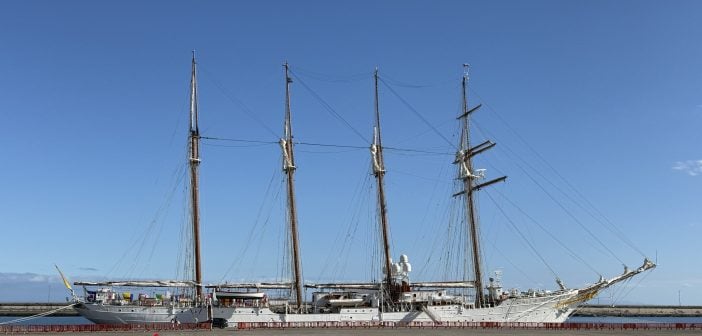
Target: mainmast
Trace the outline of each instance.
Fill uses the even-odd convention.
[[[389,230],[385,197],[384,186],[384,178],[385,172],[383,156],[383,150],[381,138],[381,133],[379,103],[378,80],[378,69],[376,68],[374,74],[374,80],[375,98],[374,102],[375,116],[375,122],[373,142],[371,146],[371,152],[373,163],[373,173],[376,179],[379,213],[381,228],[384,256],[385,280],[385,285],[391,293],[394,291],[394,283],[392,275],[392,267],[389,240]]]
[[[472,148],[470,146],[470,128],[469,117],[471,113],[479,109],[481,105],[468,109],[467,87],[469,78],[468,74],[469,66],[464,63],[464,74],[462,80],[462,113],[457,119],[462,120],[462,129],[459,150],[457,154],[455,163],[459,164],[459,178],[463,180],[463,190],[453,196],[465,195],[466,218],[471,246],[471,253],[474,273],[475,295],[475,308],[483,307],[484,299],[482,279],[482,271],[480,249],[479,228],[474,197],[474,192],[486,186],[505,180],[506,176],[501,177],[478,185],[477,181],[484,178],[484,170],[474,171],[472,164],[472,157],[496,145],[490,141],[486,141]]]
[[[291,119],[290,96],[290,86],[292,79],[289,75],[289,67],[288,62],[284,63],[286,85],[285,89],[286,101],[285,110],[284,137],[279,141],[283,152],[283,170],[286,176],[287,188],[287,198],[288,218],[290,226],[290,233],[292,248],[292,264],[294,288],[297,304],[297,311],[301,313],[303,302],[301,263],[299,253],[299,244],[294,186],[294,172],[296,168],[294,163],[293,142]]]
[[[200,139],[198,123],[196,67],[195,53],[193,50],[192,63],[191,83],[190,106],[190,125],[189,136],[190,158],[189,158],[191,190],[191,208],[193,237],[194,269],[194,273],[196,285],[196,301],[202,300],[202,281],[200,248],[199,215],[199,184],[198,169],[200,162],[199,147]]]

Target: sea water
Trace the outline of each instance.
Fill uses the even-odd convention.
[[[23,320],[15,323],[10,323],[13,325],[66,325],[89,324],[94,324],[88,320],[81,316],[71,316],[41,317],[25,320],[24,317],[12,316],[0,316],[0,323],[15,321],[19,319],[23,319]]]
[[[665,317],[649,316],[627,317],[595,317],[575,316],[570,318],[565,322],[582,323],[702,323],[702,317]],[[36,318],[15,323],[12,325],[66,325],[89,324],[93,324],[92,322],[80,316],[71,316],[67,317],[44,317]],[[12,321],[23,318],[14,316],[0,316],[0,323]]]

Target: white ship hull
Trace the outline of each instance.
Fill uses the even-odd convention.
[[[562,323],[574,312],[574,306],[561,305],[577,295],[577,291],[570,291],[565,293],[540,297],[527,297],[507,299],[498,306],[494,307],[476,309],[455,305],[427,306],[425,311],[380,312],[378,308],[365,307],[340,309],[338,313],[288,314],[272,312],[269,308],[245,307],[229,308],[213,307],[213,317],[227,319],[230,324],[238,323],[289,322],[378,322],[382,321],[400,323],[423,322],[540,322]]]
[[[73,307],[80,315],[97,324],[131,324],[154,323],[172,323],[176,322],[185,323],[196,323],[208,321],[207,307],[187,307],[165,306],[109,305],[104,305],[96,303],[83,303]]]

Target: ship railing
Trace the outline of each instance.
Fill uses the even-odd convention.
[[[264,307],[266,306],[258,303],[240,302],[224,303],[220,302],[217,306],[217,307],[236,308],[259,308]]]

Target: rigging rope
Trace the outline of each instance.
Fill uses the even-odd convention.
[[[538,187],[555,203],[575,222],[592,238],[610,254],[623,265],[625,263],[609,248],[589,229],[561,202],[540,183],[537,180],[530,172],[517,162],[519,161],[534,171],[543,179],[550,183],[554,188],[562,193],[567,198],[577,204],[579,204],[573,200],[552,182],[531,165],[508,146],[504,144],[501,147],[505,149],[509,154],[513,155],[517,160],[513,163]],[[480,129],[476,124],[475,127],[485,134],[491,134],[484,130]]]
[[[633,286],[630,286],[628,290],[622,294],[620,298],[617,299],[617,301],[623,300],[626,297],[631,293],[634,289],[639,288],[640,284],[653,272],[646,272],[643,276],[639,278],[638,282]],[[619,287],[623,289],[627,287],[622,285],[622,286]],[[634,278],[630,278],[626,280],[628,282]],[[614,305],[617,303],[613,302],[611,303]]]
[[[213,147],[218,147],[237,148],[244,148],[261,147],[271,145],[269,144],[261,144],[241,145],[230,145],[218,144],[206,143],[201,144],[204,146]]]
[[[365,72],[352,75],[346,75],[342,76],[325,74],[313,71],[307,70],[298,66],[294,67],[298,73],[304,77],[307,77],[316,80],[334,83],[346,83],[355,82],[367,79],[373,75],[373,72]]]
[[[370,197],[365,197],[366,192],[370,194],[371,190],[370,182],[371,176],[367,171],[359,170],[363,172],[361,177],[362,183],[356,183],[356,187],[349,205],[348,210],[351,214],[344,230],[338,230],[336,235],[330,248],[338,252],[335,254],[329,253],[319,274],[318,278],[321,279],[327,274],[327,270],[331,268],[331,275],[324,278],[331,280],[338,280],[340,276],[346,276],[347,265],[351,259],[349,255],[353,250],[352,248],[358,238],[357,234],[361,220],[362,210],[367,208]],[[359,251],[370,251],[364,248]],[[364,221],[364,223],[370,223],[373,221]],[[370,162],[365,163],[370,167]],[[367,234],[362,237],[367,237]]]
[[[561,174],[512,127],[500,113],[490,105],[473,89],[473,93],[479,98],[488,109],[492,111],[497,118],[504,124],[509,131],[515,135],[517,139],[521,142],[567,186],[589,206],[590,206],[595,213],[602,218],[598,218],[581,206],[580,207],[584,210],[627,245],[642,256],[647,257],[626,235],[584,196],[580,191]],[[561,192],[567,196],[562,190]]]
[[[258,247],[253,258],[254,264],[258,257],[260,248],[262,244],[256,244],[256,240],[260,240],[264,236],[267,225],[270,222],[272,211],[268,211],[267,215],[263,221],[261,219],[267,204],[269,204],[268,199],[272,198],[271,202],[277,204],[281,190],[282,183],[279,184],[275,193],[272,193],[272,189],[274,182],[279,174],[278,168],[276,168],[271,176],[264,194],[264,198],[259,207],[254,224],[249,231],[246,240],[238,254],[239,258],[235,258],[227,269],[221,279],[222,282],[227,278],[232,270],[239,267],[246,258],[252,243],[258,245]],[[255,239],[257,229],[261,229],[260,238]]]
[[[213,83],[223,94],[226,97],[235,104],[239,105],[245,114],[256,122],[275,137],[278,137],[278,133],[274,131],[265,123],[257,117],[255,113],[253,113],[251,109],[239,99],[235,97],[232,93],[227,91],[221,83],[215,79],[214,75],[213,75],[205,68],[200,65],[199,69],[208,76],[204,76]]]
[[[551,232],[547,230],[537,221],[503,194],[497,191],[498,194],[531,221],[538,226],[541,230],[547,234],[562,247],[568,252],[570,256],[586,265],[591,270],[597,274],[600,275],[598,271],[581,257],[579,256],[560,240]],[[490,191],[485,190],[486,194]]]
[[[518,163],[515,163],[525,174],[536,185],[555,203],[575,222],[592,238],[598,243],[610,254],[617,260],[621,263],[625,264],[616,254],[589,229],[569,210],[555,197],[542,185]]]
[[[296,73],[289,69],[291,75],[316,99],[317,99],[325,110],[348,127],[354,133],[365,143],[370,143],[364,135],[363,135],[357,130],[345,119],[328,103],[305,83]]]
[[[442,197],[438,198],[443,202],[435,202],[434,200],[441,195],[446,195],[451,193],[451,188],[452,184],[441,178],[447,170],[446,165],[442,165],[435,179],[417,176],[418,178],[422,178],[434,182],[432,190],[428,199],[426,210],[419,222],[419,227],[422,229],[416,237],[412,246],[420,246],[421,241],[425,240],[427,236],[433,237],[431,246],[424,262],[417,272],[418,278],[421,278],[429,272],[429,267],[436,251],[447,246],[442,236],[435,233],[439,230],[434,226],[427,223],[431,210],[437,214],[431,217],[436,219],[430,222],[443,223],[449,223],[448,225],[453,222],[455,202],[449,202],[449,206],[445,204],[446,198]],[[399,171],[393,170],[394,173],[406,174],[413,176],[413,174],[406,173]],[[442,185],[442,190],[439,190]]]
[[[414,84],[400,81],[392,78],[384,74],[383,77],[389,81],[392,85],[400,87],[411,88],[425,88],[441,86],[446,86],[446,85],[458,87],[460,85],[456,84],[455,78],[445,79],[447,80],[439,81],[434,83],[424,84]]]
[[[186,166],[184,163],[178,165],[172,174],[172,178],[173,182],[172,187],[168,193],[164,202],[159,206],[152,219],[141,234],[141,239],[136,239],[139,232],[135,230],[132,237],[129,241],[131,241],[129,248],[125,249],[123,253],[117,261],[109,270],[106,275],[107,277],[119,268],[130,253],[135,251],[133,258],[133,262],[130,268],[126,270],[124,277],[127,278],[133,273],[137,263],[141,257],[141,252],[150,239],[157,239],[158,237],[152,237],[151,234],[158,225],[158,232],[162,231],[164,224],[162,218],[165,212],[171,205],[175,192],[185,176]],[[152,244],[152,249],[148,260],[150,261],[153,255],[156,244]],[[146,265],[141,273],[148,268]]]
[[[254,143],[257,144],[277,144],[280,142],[276,141],[263,141],[259,140],[239,139],[228,138],[214,137],[200,136],[200,139],[207,140],[225,141],[232,142]]]
[[[486,193],[495,205],[498,210],[504,215],[508,222],[511,226],[521,237],[531,250],[542,262],[556,278],[559,278],[557,274],[546,261],[543,257],[533,245],[525,236],[521,230],[517,226],[506,213],[506,212],[492,196],[490,193]]]
[[[434,126],[425,118],[410,104],[401,96],[388,84],[384,80],[381,76],[379,79],[381,83],[385,85],[390,91],[392,93],[413,113],[423,122],[432,129],[433,132],[435,133],[447,143],[454,149],[457,149],[456,145],[447,138]]]
[[[269,145],[273,144],[278,145],[279,141],[269,141],[245,139],[240,139],[217,137],[201,136],[200,138],[204,140],[235,142],[250,143],[254,144]],[[418,153],[432,155],[439,155],[452,156],[456,154],[452,153],[409,148],[391,147],[383,147],[384,150],[400,152]],[[301,142],[297,141],[293,143],[296,145],[339,148],[358,149],[368,149],[370,146],[349,145],[339,144],[327,144],[323,143]],[[231,147],[237,147],[236,145]]]
[[[499,254],[515,269],[523,276],[529,281],[535,284],[538,283],[537,281],[532,278],[523,270],[515,264],[498,248],[497,243],[496,245],[494,241],[489,241],[489,242],[495,251]]]
[[[414,140],[428,133],[433,132],[432,128],[427,128],[420,132],[409,135],[403,139],[402,138],[399,142],[398,140],[397,143],[404,143],[410,141],[410,140]],[[450,123],[455,123],[455,120],[451,119],[449,119],[436,125],[436,127],[441,127],[445,126]],[[451,153],[448,155],[455,155],[455,153]],[[454,138],[457,134],[453,134]]]

